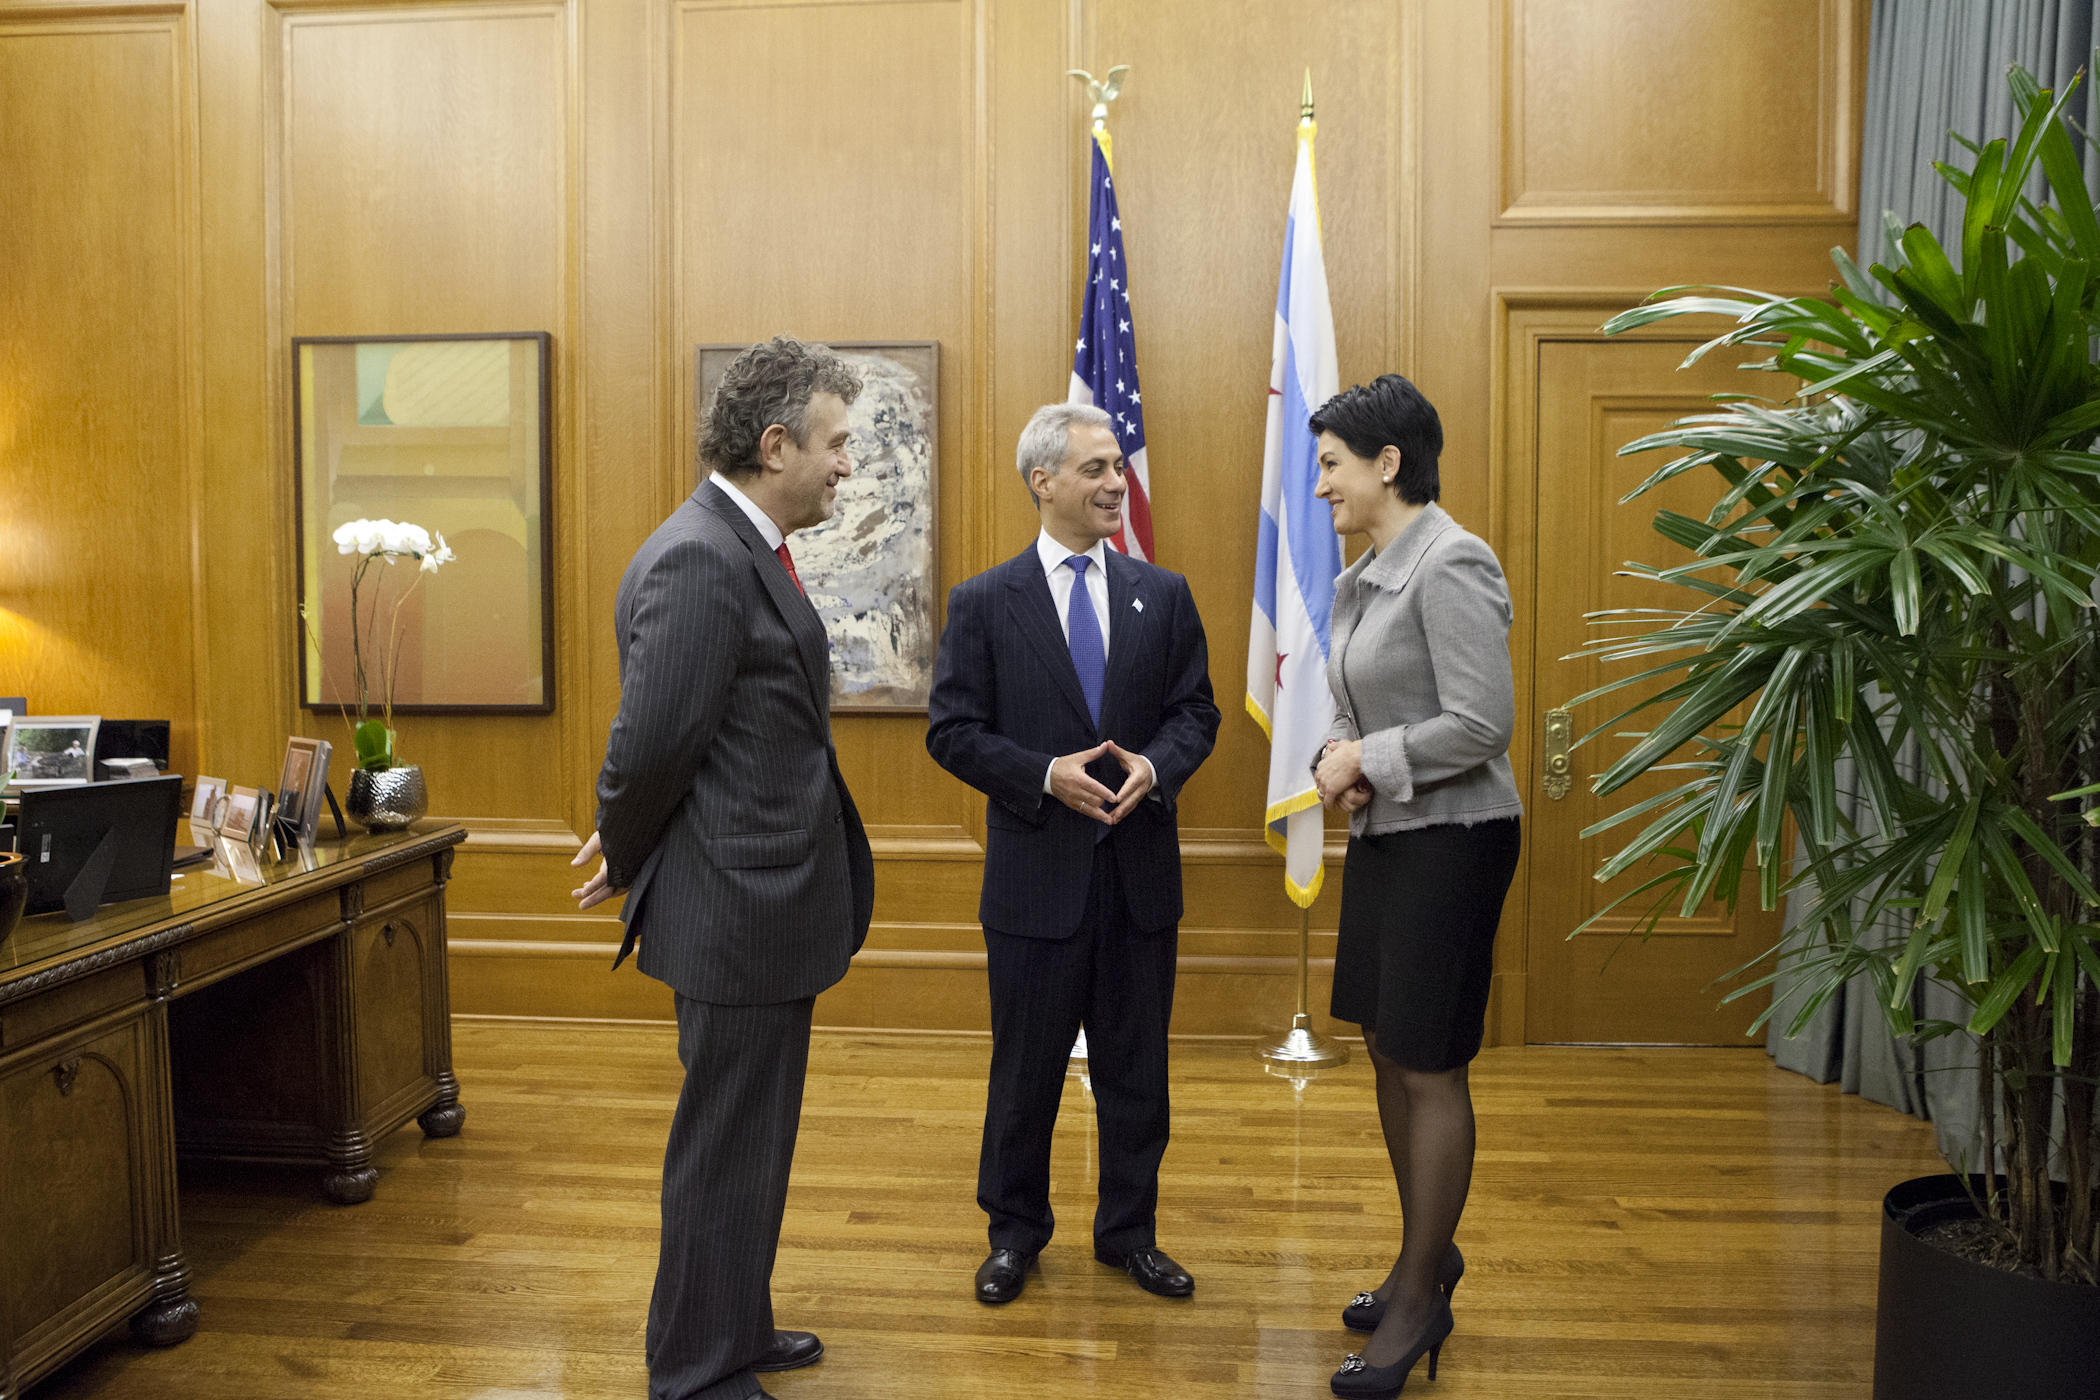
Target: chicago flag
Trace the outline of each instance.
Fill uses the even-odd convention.
[[[1268,734],[1271,746],[1265,821],[1267,842],[1286,856],[1285,890],[1300,907],[1310,907],[1322,885],[1323,819],[1310,768],[1331,727],[1335,709],[1326,677],[1330,619],[1341,556],[1329,506],[1313,494],[1318,481],[1317,442],[1308,425],[1311,412],[1339,390],[1332,315],[1322,256],[1313,167],[1314,124],[1309,116],[1301,122],[1274,324],[1246,690],[1247,709]]]

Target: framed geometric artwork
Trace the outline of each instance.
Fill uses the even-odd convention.
[[[832,519],[794,534],[789,541],[799,578],[825,625],[830,645],[833,713],[923,714],[928,706],[936,644],[938,453],[938,341],[825,342],[860,374],[864,388],[849,409],[851,475],[839,483]],[[703,344],[695,347],[693,468],[695,481],[705,480],[697,444],[714,391],[726,367],[748,344]]]
[[[299,700],[309,710],[357,705],[351,580],[362,556],[342,553],[333,534],[356,520],[406,522],[444,539],[452,559],[426,577],[414,558],[368,568],[358,606],[371,704],[382,701],[374,659],[391,646],[393,709],[402,713],[547,713],[554,704],[550,335],[531,333],[293,339],[299,581],[301,614]]]

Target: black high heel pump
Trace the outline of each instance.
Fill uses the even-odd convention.
[[[1447,1300],[1424,1335],[1393,1366],[1372,1367],[1358,1354],[1349,1354],[1331,1380],[1332,1392],[1343,1400],[1391,1400],[1401,1394],[1412,1366],[1426,1353],[1428,1357],[1427,1379],[1434,1381],[1441,1347],[1455,1326]]]
[[[1342,1311],[1342,1322],[1351,1330],[1369,1333],[1375,1331],[1384,1316],[1386,1304],[1371,1292],[1359,1292]],[[1436,1281],[1444,1293],[1447,1304],[1455,1297],[1455,1289],[1465,1273],[1465,1260],[1455,1242],[1450,1247],[1439,1268]]]

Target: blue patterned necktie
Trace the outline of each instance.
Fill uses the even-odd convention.
[[[1105,678],[1105,649],[1099,623],[1087,586],[1086,572],[1092,561],[1087,555],[1074,554],[1065,561],[1075,575],[1068,611],[1068,646],[1091,717],[1098,728],[1100,720]]]

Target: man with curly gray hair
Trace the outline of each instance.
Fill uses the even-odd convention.
[[[598,828],[574,863],[603,862],[577,896],[583,909],[624,890],[626,935],[615,968],[639,944],[638,967],[673,988],[685,1080],[670,1130],[663,1182],[660,1258],[645,1336],[652,1400],[746,1400],[763,1394],[756,1374],[812,1364],[824,1350],[815,1334],[775,1329],[769,1292],[798,1125],[814,997],[841,979],[870,926],[874,870],[867,836],[838,766],[829,728],[830,671],[826,630],[799,583],[785,537],[831,517],[838,481],[850,475],[848,408],[862,384],[832,351],[783,337],[749,348],[728,367],[707,413],[699,447],[713,474],[652,534],[626,570],[615,602],[622,694],[598,784]]]

